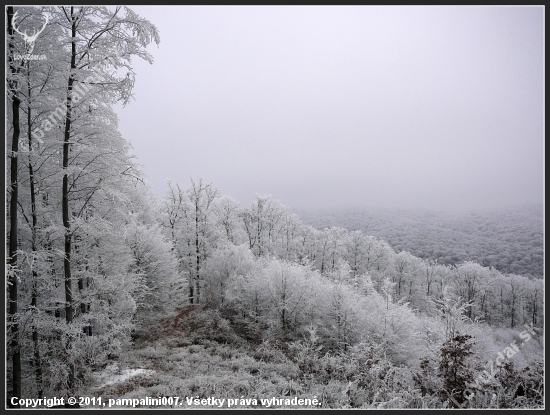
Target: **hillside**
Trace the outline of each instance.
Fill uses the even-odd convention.
[[[378,237],[388,242],[396,252],[407,251],[418,257],[434,259],[443,264],[454,264],[466,261],[473,261],[485,266],[492,266],[502,272],[533,276],[537,278],[543,278],[543,242],[543,205],[532,205],[521,207],[496,210],[474,211],[462,214],[450,214],[442,212],[416,210],[378,209],[317,211],[311,210],[301,210],[297,212],[304,223],[320,229],[334,226],[343,227],[349,230],[361,230],[370,235]]]
[[[95,408],[100,401],[103,407],[125,409],[133,408],[222,409],[232,408],[261,409],[336,409],[443,408],[434,392],[439,381],[434,370],[434,362],[426,358],[424,366],[395,365],[375,342],[367,341],[344,350],[327,353],[319,343],[317,333],[312,328],[305,336],[275,337],[268,339],[254,338],[247,334],[247,325],[239,324],[228,313],[201,306],[189,305],[152,326],[147,337],[141,339],[117,358],[93,373],[83,395],[96,397]],[[506,390],[496,388],[492,383],[483,386],[488,389],[472,398],[473,407],[490,404],[492,390],[502,395],[493,407],[510,407],[514,403],[502,392],[513,393],[517,382],[529,379],[534,390],[518,401],[531,407],[540,400],[542,366],[541,339],[537,338],[523,348],[523,352],[513,359],[519,367],[529,363],[523,371],[516,370],[513,365],[496,374],[495,381],[511,384]],[[496,348],[491,353],[504,348],[519,333],[513,330],[494,331],[484,326],[484,331],[494,338]],[[530,361],[537,354],[540,360]]]

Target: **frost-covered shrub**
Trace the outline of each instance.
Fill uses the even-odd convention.
[[[244,342],[234,331],[229,322],[221,316],[218,310],[208,308],[198,305],[189,305],[176,309],[177,314],[163,321],[163,329],[165,334],[177,340],[179,346],[194,344],[200,344],[206,341],[212,341],[223,344],[233,344],[238,345]]]
[[[284,363],[288,361],[288,360],[284,353],[275,346],[268,341],[264,341],[257,347],[253,349],[252,355],[255,359],[262,362],[271,363]]]
[[[248,275],[255,267],[254,257],[251,251],[244,245],[237,246],[230,243],[227,243],[213,252],[203,265],[204,283],[202,290],[203,302],[212,306],[217,307],[223,306],[225,301],[225,292],[228,278],[238,275]]]

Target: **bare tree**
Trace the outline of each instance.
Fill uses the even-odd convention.
[[[196,304],[200,303],[201,297],[201,286],[203,277],[201,272],[202,264],[205,258],[205,251],[208,243],[212,236],[213,229],[210,223],[210,215],[214,200],[219,196],[219,191],[214,188],[212,184],[205,184],[201,178],[197,182],[191,179],[191,186],[188,192],[188,196],[191,203],[193,211],[194,233],[194,246],[195,266],[191,273],[192,277],[191,285],[193,285],[195,294],[193,299]]]
[[[74,319],[74,296],[72,284],[73,279],[71,265],[73,231],[71,227],[71,218],[70,193],[75,184],[70,182],[70,174],[69,169],[71,153],[71,147],[74,143],[76,133],[73,123],[76,113],[76,105],[83,99],[82,95],[96,83],[101,92],[95,92],[108,102],[120,100],[128,103],[133,85],[132,77],[127,77],[121,80],[107,80],[104,74],[97,73],[105,70],[105,57],[112,53],[113,48],[117,48],[121,56],[111,59],[107,66],[116,67],[129,66],[124,60],[136,55],[152,61],[144,48],[153,40],[158,43],[158,33],[154,26],[128,9],[124,9],[126,16],[121,16],[121,7],[117,7],[113,12],[104,7],[82,7],[78,8],[72,7],[61,7],[60,22],[66,29],[69,35],[70,55],[69,54],[70,68],[67,78],[66,97],[64,104],[64,125],[62,159],[63,176],[62,183],[62,214],[64,231],[64,269],[65,291],[65,318],[68,325]],[[68,380],[68,392],[72,393],[74,386],[74,364],[71,362]],[[94,185],[83,199],[88,201],[96,190]],[[84,85],[83,89],[75,89],[77,84]]]
[[[227,240],[232,243],[235,243],[235,232],[240,210],[238,202],[234,199],[228,196],[224,196],[219,198],[217,202],[213,205],[212,210],[218,220],[218,222],[224,229]]]
[[[249,242],[250,249],[259,257],[263,256],[268,253],[273,254],[274,246],[279,234],[282,230],[282,222],[284,215],[287,210],[281,203],[271,198],[271,196],[257,194],[256,199],[249,208],[244,210],[241,214],[241,216]]]
[[[12,125],[13,130],[12,135],[10,162],[10,194],[9,215],[10,219],[9,250],[8,254],[10,269],[8,280],[9,288],[9,313],[12,339],[11,343],[12,365],[12,397],[21,398],[21,357],[19,345],[19,326],[17,321],[18,303],[17,255],[18,241],[18,170],[18,161],[20,130],[20,85],[18,79],[20,68],[16,66],[14,58],[15,48],[13,40],[14,30],[12,22],[14,14],[13,5],[6,8],[8,25],[8,59],[10,71],[8,80],[9,96],[11,97]]]

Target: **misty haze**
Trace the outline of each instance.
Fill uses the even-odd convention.
[[[544,408],[544,7],[382,6],[6,6],[6,361],[6,407],[173,408],[180,409],[231,408],[365,408]]]
[[[148,48],[156,60],[152,66],[140,59],[133,62],[137,75],[134,93],[137,102],[118,112],[122,135],[130,141],[156,196],[165,195],[167,178],[186,183],[192,178],[201,177],[247,205],[257,193],[270,194],[291,208],[412,207],[430,209],[476,209],[543,202],[543,36],[541,8],[532,7],[271,7],[145,7],[136,9],[153,21],[162,33],[162,42]]]

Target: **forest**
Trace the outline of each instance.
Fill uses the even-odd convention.
[[[497,209],[490,209],[451,214],[447,212],[406,209],[347,209],[318,211],[301,209],[297,212],[304,223],[321,229],[326,227],[339,226],[351,230],[359,230],[387,241],[396,252],[407,251],[418,257],[435,260],[442,264],[454,265],[464,261],[472,261],[488,267],[493,267],[502,272],[542,278],[544,273],[543,242],[543,205],[526,205]]]
[[[463,259],[445,262],[413,250],[397,249],[368,230],[309,225],[277,199],[259,192],[247,207],[199,177],[182,184],[168,180],[164,197],[155,198],[117,125],[116,103],[130,104],[134,82],[132,59],[154,60],[146,47],[161,41],[156,26],[127,7],[7,7],[6,109],[6,361],[7,403],[9,407],[25,405],[25,401],[52,398],[85,397],[76,406],[207,408],[544,408],[544,283],[536,266],[526,275],[492,264]],[[490,222],[476,234],[493,237],[494,228]],[[20,36],[44,25],[35,41]]]

